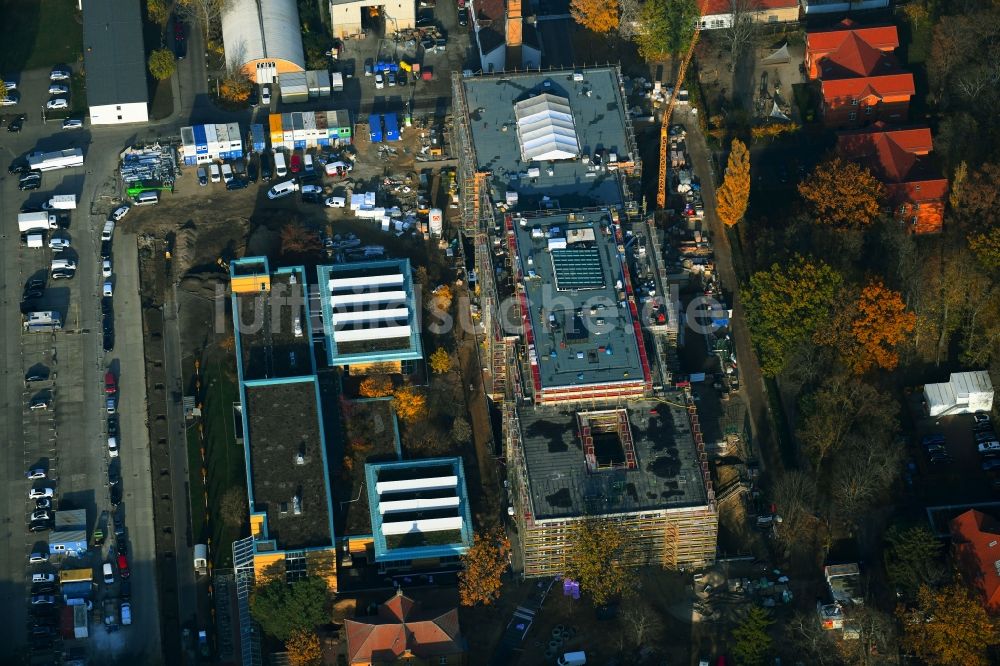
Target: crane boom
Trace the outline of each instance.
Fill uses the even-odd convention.
[[[659,176],[656,202],[658,211],[664,209],[666,205],[666,196],[669,143],[669,126],[672,113],[685,78],[686,72],[692,58],[696,44],[700,35],[700,18],[703,14],[704,7],[700,7],[699,19],[695,25],[695,29],[689,47],[680,64],[678,75],[663,115],[662,124],[660,133]]]

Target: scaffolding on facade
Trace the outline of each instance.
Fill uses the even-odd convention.
[[[254,548],[254,537],[250,536],[233,542],[232,547],[234,571],[237,595],[241,660],[242,666],[261,666],[262,662],[260,639],[258,628],[250,613],[250,594],[254,587],[255,581]]]

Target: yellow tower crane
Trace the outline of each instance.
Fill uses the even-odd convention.
[[[704,2],[701,2],[699,10],[699,15],[689,47],[681,62],[675,83],[663,115],[660,137],[659,158],[659,175],[656,204],[659,211],[666,207],[666,197],[669,143],[669,127],[672,114],[696,45],[700,35],[701,23],[701,17],[704,13]]]

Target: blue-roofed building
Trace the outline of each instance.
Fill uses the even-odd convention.
[[[266,257],[251,257],[233,261],[230,266],[242,427],[255,574],[259,575],[273,564],[283,568],[289,578],[302,573],[323,577],[331,590],[337,590],[337,557],[331,487],[322,404],[322,394],[313,353],[306,276],[302,266],[271,269]]]
[[[377,363],[396,363],[421,359],[423,354],[420,336],[420,327],[409,260],[402,259],[319,266],[317,274],[328,363],[332,366],[365,366]]]
[[[462,460],[454,457],[365,464],[366,486],[374,543],[375,561],[387,568],[409,567],[414,560],[446,562],[454,561],[472,545],[472,523]]]

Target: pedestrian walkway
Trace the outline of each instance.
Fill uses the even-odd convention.
[[[547,580],[543,579],[537,582],[535,588],[530,596],[523,605],[517,606],[503,634],[490,662],[491,666],[507,666],[518,661],[514,656],[515,652],[520,653],[522,649],[522,644],[545,600],[551,588],[557,579],[553,578]]]

